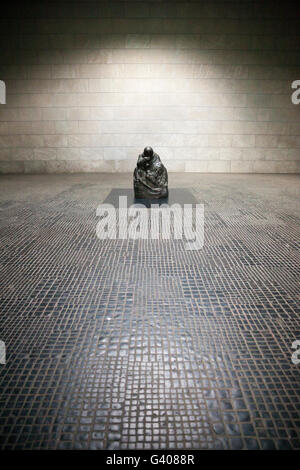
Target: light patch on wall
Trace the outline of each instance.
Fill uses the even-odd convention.
[[[51,23],[43,33],[24,34],[15,59],[10,57],[12,68],[5,70],[3,76],[9,89],[8,106],[2,107],[0,120],[6,124],[2,126],[2,159],[24,160],[25,171],[63,171],[132,171],[138,155],[146,145],[152,145],[166,163],[168,171],[239,172],[272,171],[294,172],[298,167],[299,138],[296,123],[300,107],[291,106],[291,89],[293,57],[274,50],[274,41],[281,41],[274,33],[264,33],[263,26],[258,28],[259,37],[250,30],[244,30],[245,22],[217,18],[206,28],[206,19],[178,21],[171,18],[151,20],[116,18],[101,19],[101,26],[92,19],[80,20],[70,18],[68,33]],[[202,33],[198,25],[203,20],[205,28]]]

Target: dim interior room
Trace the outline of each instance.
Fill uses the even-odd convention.
[[[293,1],[258,0],[38,1],[20,2],[12,1],[0,6],[0,233],[3,255],[0,266],[1,347],[5,348],[5,361],[0,362],[0,413],[0,449],[116,449],[121,450],[186,449],[300,449],[300,365],[295,353],[300,329],[297,277],[299,273],[300,53],[299,16]],[[201,249],[187,251],[182,240],[97,238],[97,206],[114,203],[119,195],[133,195],[133,175],[139,155],[150,145],[167,170],[171,202],[204,206],[204,242]]]

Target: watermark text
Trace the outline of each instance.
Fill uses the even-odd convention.
[[[0,364],[5,364],[6,362],[6,349],[4,341],[0,340]]]
[[[291,358],[293,364],[298,365],[300,364],[300,340],[295,340],[292,344],[292,349],[296,349],[295,350],[292,355]]]
[[[0,80],[0,104],[6,104],[6,86],[4,81]]]
[[[296,90],[292,93],[291,97],[291,100],[293,104],[298,105],[300,102],[300,80],[295,80],[294,82],[293,80],[291,87]]]
[[[108,239],[134,239],[169,240],[171,239],[184,241],[184,246],[186,250],[198,250],[203,248],[204,240],[204,204],[185,204],[182,206],[179,204],[173,204],[169,206],[168,204],[153,204],[148,208],[142,204],[134,204],[128,207],[127,202],[127,196],[119,196],[119,206],[117,208],[110,204],[102,204],[98,206],[96,213],[100,218],[96,228],[97,237],[101,240]]]

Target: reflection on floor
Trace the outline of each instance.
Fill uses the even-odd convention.
[[[293,340],[300,340],[299,295],[299,177],[283,175],[232,175],[170,174],[170,188],[188,188],[194,198],[205,206],[205,241],[203,250],[186,251],[182,240],[99,240],[96,236],[96,207],[107,198],[112,188],[129,188],[132,175],[86,175],[53,175],[1,176],[0,232],[2,252],[0,269],[1,311],[1,339],[6,343],[7,361],[0,368],[0,446],[4,449],[271,449],[300,449],[300,366],[291,361]]]

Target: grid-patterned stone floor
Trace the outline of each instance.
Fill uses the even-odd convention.
[[[96,206],[107,198],[112,188],[129,188],[132,175],[53,175],[1,176],[1,257],[0,272],[1,340],[6,341],[7,363],[0,366],[0,429],[1,449],[300,449],[300,365],[291,363],[292,343],[300,337],[299,298],[299,177],[294,175],[232,175],[170,174],[171,187],[188,188],[195,199],[205,205],[205,242],[202,251],[186,251],[181,240],[99,240],[96,236]]]

